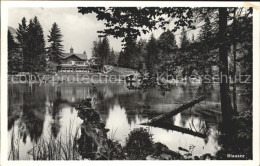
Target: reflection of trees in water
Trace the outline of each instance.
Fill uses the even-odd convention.
[[[8,86],[8,131],[12,129],[14,125],[15,121],[19,119],[22,113],[23,101],[23,97],[24,89],[19,87],[12,84],[11,84],[9,85]]]
[[[32,142],[37,142],[41,136],[43,132],[43,126],[45,118],[45,95],[42,94],[45,92],[38,90],[33,87],[28,91],[26,91],[23,95],[23,111],[21,119],[19,128],[22,139],[23,137],[23,142],[26,142],[26,138],[29,133]]]
[[[59,86],[56,91],[56,97],[50,110],[51,110],[51,113],[52,121],[50,125],[51,125],[51,133],[53,137],[54,135],[54,138],[57,138],[58,134],[60,131],[60,126],[61,128],[60,121],[60,104],[62,103],[61,96],[61,89]]]
[[[206,84],[201,84],[198,89],[197,93],[199,94],[197,95],[207,95],[207,96],[212,94],[212,91],[214,91],[214,87],[212,83],[204,83]]]
[[[18,106],[17,106],[10,101],[9,100],[8,107],[8,131],[10,131],[13,127],[16,120],[20,118],[19,104]]]
[[[182,116],[182,113],[180,113],[181,125],[183,127],[185,127],[187,122],[187,119]]]

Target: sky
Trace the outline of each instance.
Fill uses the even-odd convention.
[[[83,15],[77,12],[77,8],[67,8],[64,7],[60,8],[9,8],[8,13],[8,25],[16,29],[18,28],[18,23],[21,23],[22,18],[25,17],[28,24],[29,20],[37,16],[39,21],[42,26],[44,33],[46,44],[48,47],[47,37],[51,28],[53,23],[56,22],[60,28],[63,35],[62,41],[64,52],[69,52],[70,47],[73,47],[75,53],[83,53],[85,50],[89,58],[91,55],[91,50],[93,46],[93,41],[98,40],[98,35],[97,31],[105,29],[104,22],[96,20],[95,14],[91,14]],[[108,37],[111,46],[114,50],[119,52],[122,49],[121,42],[122,39],[116,39],[112,37]],[[157,30],[152,32],[157,39],[164,30]],[[198,30],[193,30],[188,32],[189,38],[194,33],[196,37]],[[180,31],[175,32],[177,44],[179,44]],[[151,33],[142,36],[140,38],[149,39]],[[169,25],[170,29],[173,24]]]

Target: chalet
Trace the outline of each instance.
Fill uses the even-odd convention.
[[[74,53],[73,48],[71,48],[70,51],[70,53],[64,53],[60,58],[61,63],[62,64],[58,65],[58,72],[90,72],[90,66],[88,62],[87,56],[85,51],[84,50],[83,54]]]

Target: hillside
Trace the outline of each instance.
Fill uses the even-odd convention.
[[[8,26],[8,29],[11,33],[14,38],[14,39],[17,43],[16,35],[17,37],[16,31],[17,33],[16,29],[10,26]]]

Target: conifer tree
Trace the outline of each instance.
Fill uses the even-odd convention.
[[[62,36],[61,31],[56,22],[54,22],[50,31],[49,30],[50,34],[49,36],[48,34],[48,43],[49,41],[51,45],[50,46],[48,52],[50,60],[59,64],[60,62],[60,57],[62,56],[63,52],[63,45],[61,44],[62,40],[61,41]]]
[[[115,53],[113,49],[114,48],[112,48],[109,55],[108,62],[109,65],[115,65]]]
[[[108,60],[110,52],[110,46],[109,41],[107,37],[104,37],[101,43],[100,52],[101,62],[100,66],[101,65],[102,68],[103,66],[108,64]]]
[[[189,43],[188,36],[187,38],[187,33],[184,27],[183,27],[181,32],[181,36],[180,41],[181,39],[181,44],[180,45],[183,50],[185,48],[188,47]]]
[[[210,51],[215,48],[214,47],[213,39],[215,34],[213,32],[210,20],[208,16],[205,16],[204,20],[204,24],[201,29],[200,32],[198,39],[201,45],[199,50],[200,52],[200,54],[197,60],[197,68],[200,74],[204,76],[207,74],[212,74],[211,65],[212,65],[209,60],[210,57],[211,59],[211,56]],[[204,79],[202,79],[202,83],[204,87]]]
[[[23,17],[22,20],[21,25],[20,23],[16,33],[17,35],[16,37],[18,41],[18,47],[20,48],[21,58],[22,67],[21,67],[22,69],[20,70],[25,70],[24,64],[25,58],[25,57],[29,56],[27,55],[28,53],[27,43],[28,37],[28,27],[26,23],[27,22],[25,17]]]
[[[127,60],[125,54],[125,53],[122,49],[119,54],[118,63],[117,61],[118,66],[123,67],[127,66]]]
[[[93,42],[92,55],[92,59],[95,64],[100,64],[100,48],[99,50],[101,43],[100,41],[95,41]]]
[[[28,52],[26,55],[25,60],[26,66],[26,70],[30,72],[37,71],[44,71],[45,69],[46,64],[45,47],[45,42],[42,27],[39,22],[37,17],[35,17],[29,21],[28,30],[28,38],[27,42]]]
[[[156,74],[157,69],[159,60],[159,53],[158,44],[156,40],[153,35],[152,33],[150,40],[148,41],[147,48],[146,65],[148,71],[150,75],[152,75]]]

